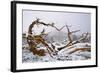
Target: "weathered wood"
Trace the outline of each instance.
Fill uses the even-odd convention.
[[[41,43],[42,44],[47,48],[47,50],[51,57],[52,57],[51,54],[53,52],[55,51],[50,47],[49,46],[43,38],[42,36],[44,35],[48,35],[46,34],[44,28],[40,35],[33,35],[32,32],[32,27],[33,29],[35,24],[36,25],[42,24],[46,26],[52,26],[53,28],[54,24],[55,23],[49,24],[47,24],[43,22],[39,22],[39,19],[36,20],[32,22],[33,23],[29,25],[28,33],[27,40],[27,41],[29,45],[30,51],[32,51],[34,55],[35,54],[36,54],[40,56],[44,56],[45,55],[45,51],[43,50],[37,50],[37,45]]]
[[[65,46],[58,48],[59,51],[69,46],[72,46],[74,44],[72,38],[71,39],[72,33],[80,32],[79,31],[81,30],[70,31],[69,27],[68,26],[67,24],[66,26],[68,34],[67,32],[68,40],[68,42]]]
[[[68,53],[69,54],[76,53],[74,52],[81,51],[91,51],[91,48],[75,48],[74,50]]]

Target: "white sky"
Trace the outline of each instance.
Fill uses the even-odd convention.
[[[70,26],[71,25],[70,29],[73,30],[79,30],[81,31],[77,33],[80,33],[78,34],[86,32],[90,32],[91,28],[90,30],[91,26],[91,14],[87,13],[81,13],[67,12],[57,12],[43,11],[35,11],[23,10],[23,32],[28,32],[28,28],[29,26],[32,22],[32,21],[36,20],[36,18],[42,19],[39,21],[42,21],[46,23],[52,23],[52,22],[56,24],[54,25],[58,28],[60,28],[65,25],[66,25],[66,24]],[[44,26],[39,26],[38,29],[33,29],[35,30],[39,30],[39,32],[42,31],[43,28],[45,28]],[[47,28],[46,26],[46,29],[48,29],[47,33],[48,32],[56,30],[52,28]],[[66,28],[65,27],[62,31],[66,32]],[[37,31],[36,33],[38,33]]]

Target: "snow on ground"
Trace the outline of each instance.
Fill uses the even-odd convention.
[[[22,49],[22,62],[25,63],[30,62],[28,63],[33,62],[31,63],[36,62],[47,62],[62,61],[66,61],[81,60],[86,60],[91,58],[91,52],[87,51],[78,51],[74,53],[70,54],[68,54],[68,53],[76,48],[90,48],[90,44],[88,43],[80,43],[76,44],[70,47],[68,47],[58,52],[58,55],[54,55],[53,57],[55,58],[49,57],[51,56],[47,53],[46,52],[46,56],[41,56],[41,57],[37,55],[33,55],[32,52],[31,52],[27,49],[23,48],[25,49]],[[58,42],[56,42],[52,44],[56,46],[56,51],[57,49],[58,48],[64,46],[64,45]],[[42,46],[42,47],[37,48],[40,49],[41,48],[46,50],[46,48]],[[24,46],[25,48],[25,45]],[[72,49],[69,49],[70,48]]]

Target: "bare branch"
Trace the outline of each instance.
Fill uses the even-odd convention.
[[[32,29],[36,23],[37,26],[39,22],[39,19],[36,19],[36,20],[32,22],[33,23],[29,25],[29,27],[28,34],[32,34]]]
[[[66,25],[66,26],[68,33],[67,34],[69,42],[64,46],[57,49],[60,50],[61,50],[65,48],[74,44],[72,38],[71,39],[72,33],[75,33],[81,30],[72,31],[71,32],[68,26],[69,25]],[[74,42],[76,43],[80,42],[78,41]]]
[[[81,30],[77,30],[75,31],[71,31],[71,33],[75,33],[80,31]]]
[[[67,54],[71,54],[76,52],[79,51],[90,51],[92,49],[90,48],[77,48],[72,51]]]

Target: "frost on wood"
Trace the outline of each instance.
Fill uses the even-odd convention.
[[[91,58],[91,48],[90,39],[91,34],[89,32],[85,32],[77,36],[77,35],[74,34],[78,32],[82,30],[71,30],[69,29],[73,26],[69,26],[67,25],[60,27],[62,28],[57,28],[54,23],[47,23],[43,22],[38,19],[36,19],[36,20],[32,22],[33,23],[29,25],[28,34],[27,36],[24,32],[22,39],[22,44],[23,42],[22,46],[23,50],[22,48],[22,61],[23,63],[28,62],[46,62],[61,61],[65,61],[82,60],[87,60]],[[60,32],[60,35],[58,35],[56,34],[52,36],[48,35],[51,33],[45,33],[46,29],[43,29],[40,33],[39,35],[33,34],[34,31],[34,33],[36,32],[31,29],[34,29],[34,26],[39,26],[37,25],[42,25],[47,27],[51,27],[55,29],[59,34]],[[66,28],[66,33],[63,34],[61,31],[65,28]],[[73,40],[74,37],[73,34],[78,38],[76,39]],[[64,36],[62,35],[66,35],[66,37]],[[56,35],[57,35],[58,36],[54,36]],[[64,40],[61,40],[62,39]]]

